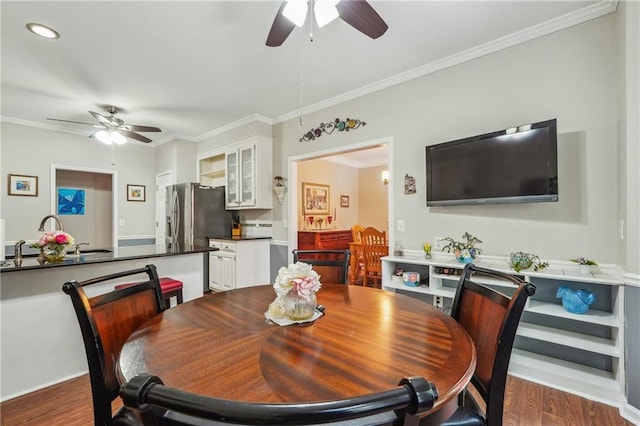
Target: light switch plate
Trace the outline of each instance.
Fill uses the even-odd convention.
[[[397,231],[400,232],[405,232],[405,221],[403,220],[397,220]]]
[[[124,219],[120,219],[119,221],[119,225],[120,227],[124,227],[125,225],[125,221]]]

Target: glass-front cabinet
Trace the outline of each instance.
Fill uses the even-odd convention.
[[[226,168],[225,172],[226,180],[226,207],[238,205],[239,204],[238,193],[238,150],[226,152]]]
[[[255,197],[255,144],[250,144],[252,145],[239,149],[240,157],[241,187],[241,197],[240,204],[243,205],[252,206],[256,204]]]
[[[198,155],[198,171],[201,184],[215,186],[225,186],[225,194],[226,208],[230,210],[247,209],[272,209],[273,203],[272,142],[270,138],[256,136],[242,141],[224,146],[214,151],[204,152]]]

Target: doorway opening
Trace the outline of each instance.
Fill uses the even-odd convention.
[[[379,157],[375,163],[361,165],[362,170],[372,169],[379,173],[378,169],[385,169],[392,175],[392,167],[393,137],[382,138],[292,157],[288,161],[289,177],[290,185],[288,189],[289,196],[288,231],[289,263],[292,259],[291,250],[298,248],[298,232],[307,229],[311,226],[313,230],[336,229],[346,230],[362,220],[371,221],[380,220],[380,212],[384,217],[382,224],[375,222],[378,226],[388,229],[389,224],[393,222],[393,213],[390,207],[393,196],[393,186],[384,184],[379,175],[374,179],[367,177],[360,179],[355,158]],[[319,188],[328,190],[329,204],[322,214],[314,216],[315,227],[308,222],[310,215],[304,214],[302,186],[303,179],[306,183],[319,184]],[[375,212],[371,211],[373,205],[364,201],[370,192],[367,188],[379,189],[374,185],[379,185],[386,194],[386,198],[381,205],[382,197],[376,198]],[[336,169],[332,166],[327,166],[327,162],[344,164],[344,169]],[[363,197],[363,211],[359,212],[360,193]],[[322,218],[322,223],[318,225],[315,216]],[[332,217],[331,224],[327,224],[329,215]]]
[[[101,249],[116,248],[118,244],[117,226],[118,222],[118,213],[117,171],[74,166],[51,164],[51,199],[50,212],[60,216],[67,232],[73,236],[77,243],[89,243],[92,249]],[[59,189],[75,191],[83,191],[83,210],[74,209],[73,214],[67,214],[59,210]],[[52,230],[55,225],[52,220],[50,224]]]

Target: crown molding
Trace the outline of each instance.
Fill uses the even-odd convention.
[[[192,139],[196,142],[199,142],[209,138],[241,127],[254,122],[259,122],[264,124],[271,125],[275,124],[273,120],[269,118],[259,114],[253,114],[219,128],[212,130]]]

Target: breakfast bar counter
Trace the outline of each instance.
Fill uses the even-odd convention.
[[[121,271],[140,268],[152,263],[156,266],[159,276],[167,276],[184,282],[183,297],[186,302],[203,296],[208,279],[209,252],[217,249],[206,246],[176,247],[166,247],[162,245],[145,245],[115,248],[110,252],[88,252],[78,258],[69,255],[60,263],[40,265],[35,257],[23,257],[22,267],[16,267],[11,258],[0,270],[0,320],[2,327],[0,350],[0,400],[4,401],[31,391],[86,373],[88,369],[81,334],[71,301],[62,290],[63,283],[72,280],[80,281]],[[113,284],[106,284],[94,291],[103,292],[113,290]]]
[[[36,254],[30,254],[24,255],[21,266],[15,266],[13,258],[9,258],[3,265],[0,265],[0,273],[16,272],[20,271],[73,266],[138,259],[191,254],[198,253],[202,253],[219,250],[205,245],[201,246],[187,246],[175,244],[177,245],[141,245],[106,249],[81,251],[80,255],[76,256],[69,252],[62,262],[39,264]]]

